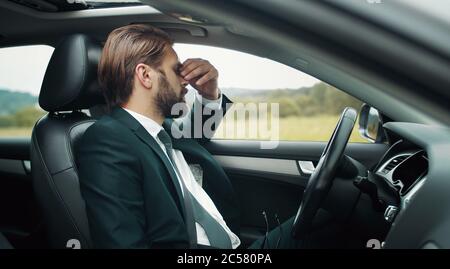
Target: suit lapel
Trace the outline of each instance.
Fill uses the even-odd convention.
[[[174,169],[172,165],[167,157],[159,145],[156,141],[139,122],[135,119],[126,111],[119,107],[114,109],[110,116],[121,122],[131,129],[137,137],[152,149],[163,163],[170,175],[170,178],[174,186],[181,206],[184,214],[185,209],[184,207],[183,198],[180,185]]]
[[[179,199],[182,205],[183,198],[179,182],[174,169],[172,165],[167,157],[160,147],[159,145],[150,134],[146,131],[144,127],[141,126],[141,127],[136,130],[135,134],[146,144],[152,149],[154,150],[154,151],[163,163],[170,175],[170,177],[175,188]]]

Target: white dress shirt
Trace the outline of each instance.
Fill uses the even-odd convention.
[[[181,180],[183,180],[187,188],[195,198],[206,210],[223,228],[226,231],[230,238],[233,250],[240,245],[240,239],[229,229],[222,216],[207,193],[204,190],[195,179],[193,174],[181,151],[173,148],[174,152],[176,165],[181,174],[178,178],[181,187]],[[167,153],[164,144],[159,139],[157,135],[164,128],[153,120],[136,112],[124,108],[124,110],[133,116],[149,133],[158,143],[167,156]],[[196,94],[195,102],[194,106],[203,104],[212,109],[221,109],[222,95],[216,100],[210,100],[203,98],[198,94]],[[197,239],[197,243],[203,245],[210,245],[208,237],[204,229],[199,223],[196,223]],[[184,123],[182,124],[190,124],[190,117],[187,116],[176,120]]]

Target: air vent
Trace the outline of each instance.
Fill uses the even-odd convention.
[[[396,167],[398,165],[404,160],[408,157],[410,156],[408,155],[401,155],[403,156],[399,156],[391,160],[384,168],[381,172],[385,174],[386,174]]]

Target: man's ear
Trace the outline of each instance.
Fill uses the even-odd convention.
[[[147,89],[151,89],[153,85],[155,75],[155,71],[149,66],[145,64],[141,63],[140,63],[136,66],[135,71],[135,77],[137,77],[138,82],[145,88]]]

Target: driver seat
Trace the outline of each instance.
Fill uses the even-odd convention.
[[[49,243],[52,248],[92,248],[85,204],[80,192],[75,152],[80,139],[86,130],[96,120],[80,110],[104,103],[97,80],[97,67],[102,48],[100,44],[86,35],[77,34],[64,38],[55,49],[48,66],[45,74],[39,97],[39,105],[49,113],[42,117],[33,127],[31,146],[31,168],[33,185],[37,200],[43,211],[47,229]]]

